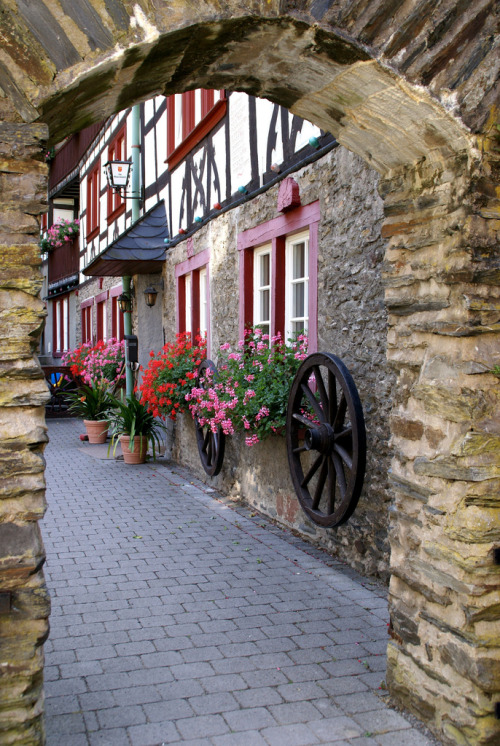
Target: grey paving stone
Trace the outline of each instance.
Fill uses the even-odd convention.
[[[50,746],[68,746],[68,733],[58,733],[60,732],[50,734]],[[84,733],[72,733],[71,736],[71,746],[88,746],[89,744],[88,736]]]
[[[72,713],[58,714],[54,714],[46,724],[47,737],[49,742],[49,744],[53,734],[59,736],[65,733],[68,739],[71,734],[81,733],[85,732],[85,725],[83,716],[81,712],[70,712]]]
[[[314,700],[318,698],[324,698],[324,691],[318,684],[311,682],[305,682],[307,683],[279,685],[278,691],[285,701],[294,702],[309,700]]]
[[[230,691],[234,693],[238,690],[243,690],[247,688],[248,684],[243,677],[238,674],[218,674],[218,675],[205,678],[203,677],[199,679],[199,683],[208,694],[218,692]]]
[[[312,744],[316,744],[321,742],[308,726],[303,724],[296,724],[292,725],[267,728],[260,732],[270,746],[308,746]]]
[[[262,707],[253,707],[255,708],[243,709],[224,713],[224,717],[232,731],[244,731],[261,729],[266,727],[270,727],[276,724],[276,720],[266,708]]]
[[[374,738],[375,743],[379,746],[433,746],[436,742],[435,740],[428,737],[414,728],[412,730],[398,731],[381,735],[375,735]]]
[[[112,728],[88,733],[88,738],[90,746],[124,746],[128,740],[127,732],[125,728]]]
[[[263,738],[258,731],[243,731],[245,732],[233,733],[223,736],[216,736],[212,738],[212,743],[216,746],[267,746],[267,742]]]
[[[178,740],[179,734],[173,723],[169,721],[164,722],[148,723],[136,726],[132,726],[127,729],[127,733],[132,746],[156,746],[163,743],[171,743]]]
[[[398,713],[383,707],[374,710],[353,714],[352,718],[365,729],[377,734],[389,731],[399,731],[411,728],[411,724],[403,717]]]
[[[361,693],[357,693],[335,696],[335,701],[342,710],[347,714],[351,714],[373,710],[385,707],[384,703],[374,694],[370,692],[365,692]]]
[[[333,743],[342,739],[347,740],[354,739],[363,735],[364,731],[357,722],[350,718],[345,716],[326,718],[310,723],[311,728],[321,741],[325,742]]]
[[[80,704],[77,695],[63,695],[56,697],[46,697],[45,702],[45,709],[48,716],[74,713],[80,711]]]
[[[118,706],[119,702],[117,702],[112,692],[100,691],[102,692],[91,692],[78,695],[79,707],[84,711],[90,710],[95,711],[101,709],[109,709]],[[120,692],[120,700],[121,696],[122,692]]]
[[[234,696],[228,692],[219,692],[221,693],[206,694],[196,697],[192,697],[188,700],[190,705],[196,714],[200,715],[215,714],[238,709],[239,705]]]
[[[299,701],[291,703],[286,703],[274,706],[270,706],[269,710],[275,719],[280,724],[305,723],[313,720],[322,719],[323,715],[311,702],[307,701],[302,702]]]
[[[153,722],[174,721],[183,718],[190,718],[194,715],[194,711],[189,702],[184,699],[171,699],[149,704],[144,704],[143,708],[148,720]]]
[[[183,738],[191,739],[196,738],[206,739],[212,736],[225,734],[229,732],[229,728],[221,715],[205,715],[176,721],[176,726]]]

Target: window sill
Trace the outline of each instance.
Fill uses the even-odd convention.
[[[168,156],[166,162],[170,170],[174,169],[186,156],[195,146],[199,144],[208,133],[222,120],[226,113],[227,109],[227,99],[222,99],[217,101],[209,112],[196,126],[190,133]]]
[[[125,212],[126,206],[125,202],[124,202],[112,212],[108,214],[107,219],[107,223],[108,225],[115,221],[115,220]]]
[[[92,240],[98,236],[99,234],[99,226],[97,226],[87,233],[86,240],[88,242]]]

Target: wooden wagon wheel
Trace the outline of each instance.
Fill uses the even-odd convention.
[[[360,399],[352,377],[343,362],[331,353],[314,353],[306,358],[300,367],[293,382],[288,403],[286,436],[288,457],[292,480],[300,503],[306,514],[316,523],[325,527],[337,526],[347,521],[354,511],[362,489],[366,460],[366,439],[364,419]]]
[[[195,417],[196,434],[199,453],[202,465],[206,473],[210,476],[216,476],[220,472],[223,463],[225,446],[225,436],[220,426],[214,434],[209,424],[200,425],[199,419]],[[207,370],[211,372],[213,381],[217,376],[217,370],[213,361],[206,359],[201,364],[199,368],[199,376],[200,386],[207,387],[208,381],[203,381]]]

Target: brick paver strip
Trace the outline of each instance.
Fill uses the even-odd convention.
[[[162,744],[287,746],[324,743],[383,746],[402,743],[426,746],[437,743],[408,717],[388,707],[383,688],[387,622],[385,590],[249,509],[216,492],[182,468],[165,461],[135,467],[104,457],[101,449],[80,442],[81,422],[55,419],[49,423],[50,442],[46,450],[48,511],[42,526],[47,554],[46,574],[52,598],[51,636],[46,644],[46,708],[47,746],[158,746]]]

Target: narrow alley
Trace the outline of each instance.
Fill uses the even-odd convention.
[[[42,527],[47,556],[46,575],[52,599],[51,632],[46,647],[45,679],[47,746],[156,746],[163,744],[230,746],[303,746],[310,744],[366,746],[428,746],[437,743],[413,720],[388,707],[384,679],[388,621],[384,587],[361,576],[266,519],[216,493],[180,467],[166,461],[131,467],[107,457],[107,446],[92,446],[78,440],[83,425],[74,419],[49,421],[50,444],[46,447],[48,508]]]

